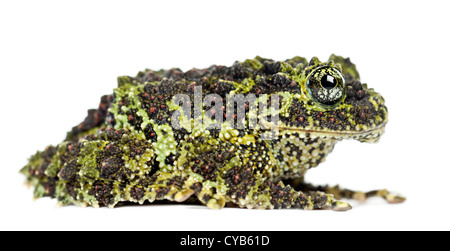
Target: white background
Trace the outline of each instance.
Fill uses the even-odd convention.
[[[449,230],[449,174],[450,71],[449,6],[447,1],[316,1],[222,1],[79,1],[0,1],[0,133],[0,204],[0,229],[17,230],[249,230]],[[392,206],[377,198],[361,204],[352,200],[353,209],[344,213],[326,211],[225,209],[216,211],[199,206],[171,205],[126,206],[113,209],[80,208],[73,206],[58,208],[55,200],[46,198],[32,201],[32,191],[23,185],[24,178],[18,172],[30,155],[50,144],[58,144],[69,130],[84,119],[87,109],[97,107],[102,95],[112,93],[118,75],[135,75],[139,70],[178,67],[184,70],[206,67],[212,64],[231,65],[234,61],[259,56],[282,60],[298,55],[309,58],[314,56],[326,61],[331,53],[349,57],[357,66],[362,80],[384,96],[390,113],[385,135],[377,145],[348,141],[340,142],[326,162],[307,174],[307,180],[317,184],[336,184],[353,189],[368,190],[385,187],[407,196],[407,202]]]

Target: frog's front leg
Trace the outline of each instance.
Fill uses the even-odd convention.
[[[345,198],[350,199],[354,199],[362,202],[369,198],[374,197],[380,197],[384,199],[389,203],[401,203],[407,199],[395,193],[390,192],[385,189],[372,190],[367,192],[357,191],[352,190],[339,187],[339,185],[333,186],[327,186],[329,185],[321,186],[313,185],[309,183],[305,183],[302,177],[298,179],[286,180],[285,182],[295,188],[304,192],[309,193],[319,191],[331,194],[333,194],[336,199],[340,199]]]
[[[226,196],[233,203],[241,207],[265,209],[284,209],[288,208],[299,209],[305,209],[309,210],[314,209],[332,209],[336,211],[346,211],[352,208],[347,202],[337,201],[332,194],[328,194],[321,191],[306,193],[302,191],[296,191],[289,185],[285,186],[282,181],[275,184],[270,181],[260,178],[262,179],[250,180],[239,185],[241,186],[230,188],[234,191]]]

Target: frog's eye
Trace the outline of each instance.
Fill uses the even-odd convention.
[[[322,105],[329,106],[334,106],[340,103],[344,99],[345,95],[345,81],[343,75],[335,68],[326,66],[315,69],[311,72],[307,78],[306,85],[308,93],[315,101]]]

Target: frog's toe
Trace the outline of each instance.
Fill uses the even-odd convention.
[[[225,205],[226,200],[222,195],[216,194],[210,199],[209,199],[207,203],[206,204],[207,207],[211,209],[222,209]]]
[[[347,211],[351,209],[352,209],[352,207],[349,203],[342,201],[335,201],[332,205],[332,210],[337,211]]]
[[[405,202],[406,198],[396,193],[392,193],[385,189],[380,189],[382,190],[375,191],[377,196],[384,198],[387,202],[392,204],[397,203]]]
[[[186,188],[176,193],[174,197],[174,200],[178,202],[183,202],[187,200],[189,198],[194,194],[194,191],[192,189]]]
[[[390,193],[386,195],[385,198],[387,202],[393,204],[397,203],[401,203],[405,201],[406,199],[406,198],[397,194],[394,193]]]

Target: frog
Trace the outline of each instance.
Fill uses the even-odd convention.
[[[70,205],[114,208],[121,205],[163,202],[176,203],[197,203],[212,209],[231,207],[254,209],[328,209],[345,212],[353,207],[343,199],[365,200],[371,197],[380,197],[391,203],[402,203],[406,198],[385,189],[362,192],[329,185],[315,185],[304,181],[305,172],[321,164],[341,140],[354,140],[365,143],[378,143],[388,121],[388,111],[383,97],[365,83],[361,83],[359,73],[350,59],[332,54],[327,61],[320,61],[316,56],[309,59],[298,56],[282,61],[259,57],[236,62],[230,66],[216,65],[201,69],[196,68],[186,71],[176,68],[156,70],[146,69],[135,76],[121,76],[117,78],[118,85],[111,94],[102,96],[98,109],[89,109],[85,120],[71,129],[61,144],[48,146],[30,157],[27,164],[20,170],[29,186],[34,186],[34,198],[48,197],[56,199],[59,205]],[[255,97],[239,104],[223,105],[224,100],[238,96]],[[232,112],[235,108],[241,111],[241,117]]]

